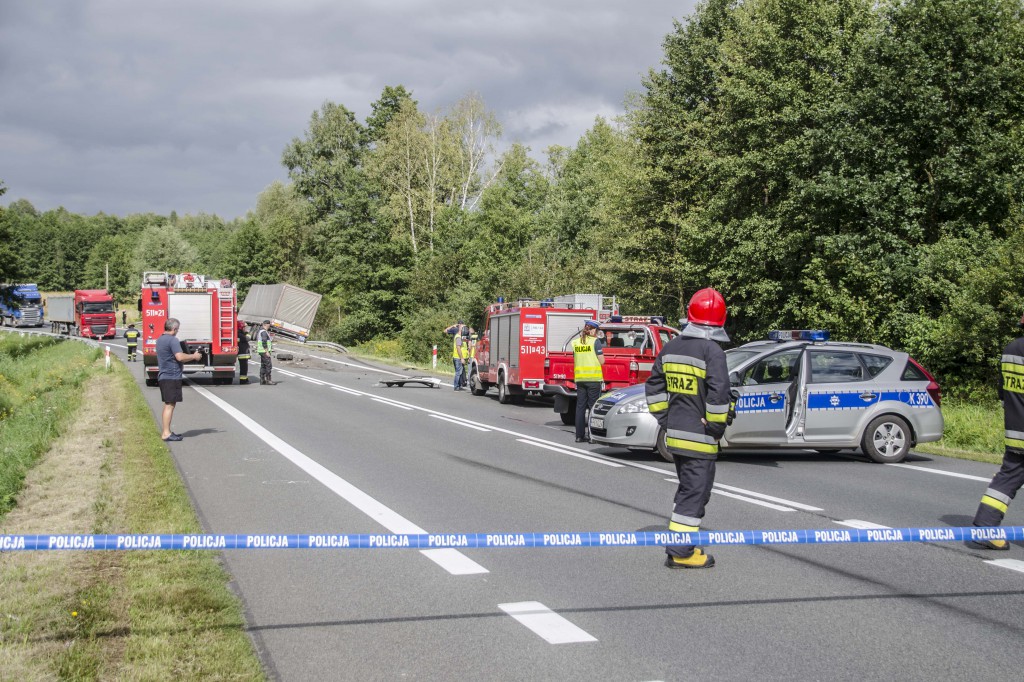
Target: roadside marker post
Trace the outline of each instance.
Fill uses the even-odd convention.
[[[436,370],[437,364],[437,354],[438,348],[436,344],[434,344],[432,352],[432,368]]]

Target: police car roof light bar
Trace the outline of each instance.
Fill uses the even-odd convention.
[[[827,342],[830,338],[830,332],[826,330],[774,330],[769,332],[768,339],[775,341],[793,341],[798,340],[816,342]]]

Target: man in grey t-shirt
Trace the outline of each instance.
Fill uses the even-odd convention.
[[[171,431],[171,422],[175,404],[182,401],[183,361],[198,360],[203,356],[197,351],[190,354],[184,353],[180,342],[176,337],[181,323],[175,318],[167,318],[164,327],[164,334],[156,341],[156,351],[158,363],[158,373],[157,378],[161,393],[161,399],[164,404],[162,414],[162,431],[161,436],[164,441],[181,441],[182,436]]]

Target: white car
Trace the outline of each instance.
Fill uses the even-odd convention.
[[[779,448],[811,449],[824,452],[859,448],[875,462],[890,463],[902,461],[914,444],[941,439],[944,425],[940,407],[941,391],[933,376],[907,354],[877,345],[828,341],[828,333],[820,330],[772,331],[769,340],[750,343],[726,351],[731,383],[736,396],[736,416],[722,440],[723,448],[746,449]],[[591,442],[634,449],[657,449],[669,462],[673,459],[664,446],[664,434],[648,411],[643,383],[602,395],[590,413]]]

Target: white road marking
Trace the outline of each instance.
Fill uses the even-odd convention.
[[[599,641],[597,639],[539,602],[520,602],[500,604],[497,606],[550,644],[574,643]]]
[[[985,563],[1004,568],[1024,573],[1024,561],[1009,559],[999,559],[997,560],[986,560]]]
[[[226,413],[268,445],[309,475],[385,528],[395,534],[427,534],[428,532],[397,513],[302,453],[233,406],[205,389],[189,381],[192,388]],[[427,549],[420,552],[451,573],[453,566],[451,552],[440,556]],[[486,573],[490,571],[465,556],[464,561],[460,560],[459,572],[452,574]],[[477,566],[472,572],[471,565]],[[456,549],[451,551],[460,554]]]
[[[323,382],[306,377],[299,377],[304,381],[317,385],[324,385]]]
[[[346,393],[350,395],[362,397],[364,394],[338,386],[330,385],[331,388],[338,391]]]
[[[375,397],[371,399],[376,402],[406,410],[413,410],[413,408],[399,403],[384,399]]]
[[[436,414],[431,414],[430,417],[441,420],[476,430],[483,432],[489,432],[492,430],[490,429],[482,427],[456,419]]]
[[[991,481],[991,477],[982,477],[946,471],[911,465],[896,463],[891,463],[886,466],[893,466],[923,472],[948,476],[983,482],[987,483]]]
[[[798,509],[809,511],[822,511],[822,508],[812,506],[748,490],[715,482],[714,487],[742,494],[748,496],[779,503]]]
[[[836,521],[837,524],[859,529],[869,530],[872,529],[889,529],[891,527],[857,519],[848,519],[850,520]]]
[[[421,554],[430,559],[453,575],[469,575],[489,572],[479,564],[457,550],[452,548],[442,548],[440,549],[421,550]]]
[[[518,442],[542,448],[593,462],[612,467],[622,467],[622,464],[578,453],[571,450],[555,446],[549,445],[543,442],[522,438],[517,438]]]
[[[303,355],[325,361],[347,366],[373,372],[383,373],[405,378],[408,378],[408,375],[398,373],[357,364],[342,361],[315,355],[308,353],[304,353],[296,351],[288,351],[298,355]]]
[[[748,497],[713,488],[712,493],[740,500],[757,505],[777,510],[779,511],[790,512],[796,511],[795,509]]]

